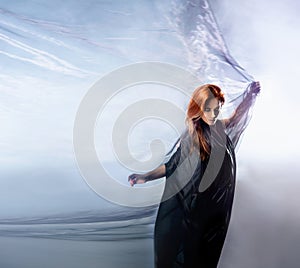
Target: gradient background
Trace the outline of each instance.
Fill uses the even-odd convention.
[[[90,86],[104,74],[135,59],[127,60],[125,51],[116,51],[110,42],[130,42],[126,36],[117,41],[113,35],[103,42],[101,32],[92,22],[98,15],[96,11],[100,1],[91,1],[86,4],[69,1],[62,5],[58,2],[12,1],[0,1],[0,93],[0,120],[1,124],[0,139],[0,220],[94,210],[106,210],[114,206],[100,198],[88,187],[80,175],[75,161],[72,144],[72,133],[75,113],[80,101]],[[219,0],[210,2],[222,33],[231,54],[243,67],[261,83],[262,91],[257,101],[252,118],[238,151],[238,180],[232,220],[221,262],[220,267],[298,267],[300,238],[299,224],[300,218],[299,146],[298,105],[300,95],[297,85],[299,74],[298,61],[300,57],[299,19],[298,12],[300,5],[297,1],[257,1]],[[150,2],[144,5],[137,2],[137,7],[147,14]],[[145,41],[136,50],[137,56],[149,44]],[[107,2],[107,12],[112,13],[114,2]],[[166,55],[165,60],[173,57],[171,53]],[[98,48],[103,52],[96,54]],[[103,16],[104,29],[106,21]],[[13,257],[6,255],[7,260]]]

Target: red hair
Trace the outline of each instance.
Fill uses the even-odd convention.
[[[208,101],[215,98],[219,101],[222,106],[225,101],[224,95],[222,91],[218,86],[211,84],[206,84],[196,88],[193,93],[187,109],[186,119],[185,119],[188,129],[189,135],[191,136],[193,143],[191,149],[193,151],[193,144],[196,148],[200,148],[200,157],[202,161],[208,158],[210,154],[210,145],[207,139],[204,134],[204,124],[201,124],[201,120],[200,120],[203,116],[203,112]]]

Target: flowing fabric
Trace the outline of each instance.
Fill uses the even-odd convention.
[[[177,65],[188,70],[197,76],[204,83],[214,83],[222,88],[226,95],[226,102],[223,108],[224,117],[230,116],[244,98],[249,85],[254,79],[231,56],[223,38],[212,9],[207,0],[137,1],[92,1],[60,2],[56,0],[43,5],[29,0],[26,5],[4,2],[0,9],[0,41],[2,45],[0,56],[3,66],[0,78],[2,96],[0,104],[4,129],[1,134],[1,140],[7,144],[7,149],[3,150],[3,158],[17,142],[25,148],[12,156],[12,167],[26,159],[32,164],[43,158],[34,153],[29,157],[24,152],[39,151],[38,145],[52,140],[53,135],[59,137],[54,143],[47,147],[47,156],[56,159],[57,150],[61,150],[63,159],[72,163],[69,156],[73,153],[71,138],[65,138],[66,133],[72,132],[72,124],[61,124],[60,129],[56,127],[57,122],[53,118],[62,118],[66,121],[73,122],[78,104],[86,90],[102,75],[127,64],[145,61],[165,62]],[[251,109],[243,113],[237,128],[245,128],[251,116]],[[19,126],[15,133],[32,133],[21,138],[10,132],[10,124]],[[111,120],[111,115],[116,113],[113,106],[104,120],[108,125]],[[113,163],[118,163],[113,154],[107,154],[106,161]],[[144,155],[148,150],[140,146],[138,150]],[[165,135],[165,139],[171,144],[175,141]],[[146,140],[149,136],[147,129],[142,137]],[[184,104],[178,101],[180,108],[185,109]],[[43,130],[49,128],[53,129],[51,133]],[[139,99],[131,96],[133,102]],[[49,10],[56,10],[59,5],[57,12],[49,12]],[[118,165],[115,170],[122,170]],[[20,125],[19,121],[26,123]],[[65,102],[66,97],[70,102]],[[51,107],[57,107],[54,111]]]
[[[173,29],[184,48],[184,54],[187,60],[187,67],[201,79],[206,83],[212,83],[218,85],[225,92],[225,103],[222,109],[222,116],[226,118],[230,117],[239,107],[238,114],[230,123],[227,129],[228,134],[234,145],[238,148],[240,137],[250,121],[256,97],[251,90],[254,86],[254,78],[242,68],[234,58],[230,54],[222,35],[212,9],[207,0],[182,1],[176,0],[172,2],[170,14],[167,16],[171,29]],[[166,162],[174,152],[176,148],[177,141],[166,156]]]
[[[175,195],[160,204],[155,227],[155,249],[156,267],[191,266],[193,261],[210,263],[208,267],[216,265],[222,248],[230,218],[235,182],[235,163],[234,152],[250,119],[256,95],[252,90],[254,79],[231,56],[223,38],[212,10],[207,0],[182,0],[162,1],[158,0],[108,1],[50,1],[41,4],[36,1],[28,0],[26,4],[8,1],[3,1],[0,10],[0,56],[3,67],[0,77],[1,93],[0,105],[2,128],[0,135],[3,144],[1,157],[7,164],[1,172],[3,178],[12,181],[20,175],[15,168],[34,174],[40,169],[44,174],[54,170],[52,163],[58,163],[57,168],[70,171],[69,176],[62,175],[59,179],[61,194],[57,192],[57,184],[52,182],[57,176],[57,170],[46,178],[48,193],[38,204],[42,210],[63,208],[61,212],[76,211],[81,203],[77,200],[87,200],[87,208],[95,207],[99,209],[98,199],[87,199],[86,184],[79,178],[78,185],[73,182],[78,171],[74,164],[72,137],[73,123],[79,103],[90,86],[102,76],[122,66],[143,61],[153,61],[175,64],[192,72],[204,83],[213,83],[221,87],[225,94],[226,101],[223,109],[223,117],[227,118],[235,112],[234,116],[223,128],[219,121],[216,129],[211,131],[211,142],[216,150],[226,151],[220,168],[208,190],[199,194],[195,194],[205,176],[209,163],[197,161],[187,153],[191,142],[185,132],[165,159],[167,170],[167,177],[164,195],[181,181],[182,175],[192,173],[190,183]],[[127,183],[127,173],[108,147],[104,160],[112,165],[114,171]],[[100,127],[104,146],[110,145],[110,133],[105,131],[111,122],[112,115],[116,115],[116,106],[109,110]],[[34,188],[44,190],[40,177],[26,179],[28,189]],[[7,204],[14,204],[15,197],[24,196],[25,190],[21,188],[5,199]],[[38,203],[26,194],[26,205],[30,210]],[[126,96],[120,103],[139,101],[138,96]],[[154,132],[155,126],[149,131],[145,128],[140,139],[147,140],[150,132]],[[222,142],[218,146],[218,136],[224,131],[227,143]],[[12,215],[19,216],[20,211],[9,206],[7,210]],[[53,200],[60,200],[59,205],[52,207]],[[78,199],[78,187],[82,190],[82,198]],[[141,146],[137,149],[143,154],[147,150]],[[188,160],[184,166],[177,168],[184,159]],[[169,136],[165,135],[165,139],[171,143]],[[64,203],[63,199],[75,201]],[[100,206],[109,204],[103,202]]]

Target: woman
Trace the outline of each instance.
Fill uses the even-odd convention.
[[[225,239],[230,219],[235,187],[236,166],[234,149],[242,132],[247,124],[247,114],[260,90],[259,82],[253,82],[245,92],[243,100],[229,119],[217,120],[219,112],[225,100],[221,90],[217,85],[207,84],[196,88],[188,105],[186,119],[187,129],[181,136],[177,145],[177,150],[168,161],[157,168],[144,174],[131,174],[128,178],[131,186],[160,178],[166,176],[166,184],[157,215],[154,234],[155,264],[157,268],[186,267],[184,268],[199,267],[210,268],[217,267],[221,252]]]

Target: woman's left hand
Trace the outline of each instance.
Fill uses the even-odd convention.
[[[136,173],[132,174],[129,177],[128,175],[128,180],[131,186],[135,186],[133,185],[138,184],[145,183],[146,182],[146,178],[145,174],[134,174]]]
[[[261,89],[260,84],[258,81],[255,81],[251,83],[250,86],[250,93],[257,95],[258,95]]]

